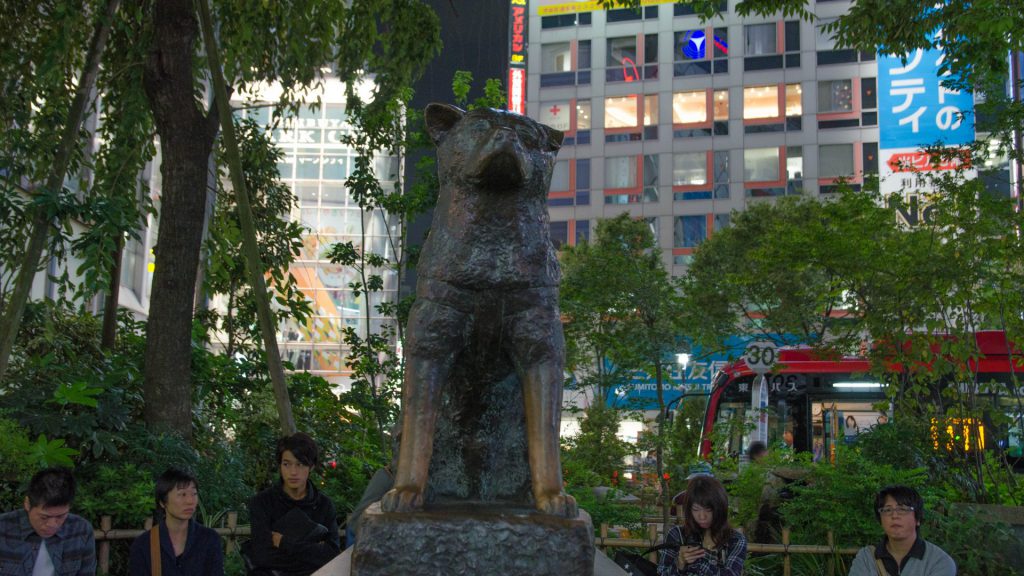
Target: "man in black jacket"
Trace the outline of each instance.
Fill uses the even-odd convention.
[[[318,491],[309,479],[310,472],[318,463],[319,450],[315,442],[309,435],[300,432],[280,439],[277,444],[276,457],[281,477],[280,483],[257,494],[249,502],[252,538],[242,550],[251,562],[253,575],[308,576],[340,554],[341,546],[335,508],[330,499]]]

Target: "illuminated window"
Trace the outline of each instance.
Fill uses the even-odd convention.
[[[623,157],[609,157],[605,158],[605,189],[626,188],[635,188],[637,185],[637,162],[635,157],[629,156]]]
[[[802,115],[802,88],[800,84],[787,84],[785,87],[786,94],[785,101],[785,114],[787,117],[798,116]]]
[[[656,126],[658,123],[659,114],[658,113],[658,95],[649,95],[644,97],[644,101],[643,122],[644,126]]]
[[[819,178],[829,178],[850,177],[854,175],[854,151],[853,144],[831,144],[819,146]]]
[[[747,25],[744,27],[745,35],[745,56],[772,54],[778,53],[777,38],[777,26],[774,22],[773,23],[759,24]]]
[[[845,80],[839,80],[819,81],[818,86],[818,113],[843,112],[848,112],[853,110],[853,85],[852,80],[847,79]]]
[[[604,128],[627,128],[638,127],[638,97],[635,95],[620,97],[609,97],[605,98],[605,109]]]
[[[697,186],[707,184],[707,154],[702,151],[697,152],[679,153],[673,154],[673,186]]]
[[[748,87],[744,89],[744,101],[743,118],[746,120],[756,119],[775,118],[779,118],[779,110],[778,85],[770,85],[768,86]]]
[[[794,181],[802,179],[803,173],[803,168],[802,147],[798,146],[791,146],[786,148],[786,167],[788,180]]]
[[[569,42],[561,42],[557,43],[543,44],[541,48],[542,73],[547,73],[566,72],[572,70],[571,51],[571,47]]]
[[[768,148],[748,148],[744,150],[744,181],[751,182],[776,181],[780,178],[779,153],[779,148],[775,147]]]
[[[715,121],[727,121],[729,118],[729,95],[728,90],[716,90],[713,94],[713,116]]]
[[[579,100],[576,105],[577,113],[577,130],[589,130],[591,127],[591,104],[589,100]]]
[[[672,103],[674,124],[682,124],[707,122],[706,90],[700,90],[699,91],[681,92],[674,93]]]

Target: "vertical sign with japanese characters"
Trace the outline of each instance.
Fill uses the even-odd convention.
[[[508,87],[508,111],[523,115],[526,113],[527,41],[528,23],[527,0],[510,0],[509,33],[510,45]]]
[[[930,38],[937,41],[935,48],[916,50],[903,56],[878,55],[878,81],[881,191],[885,194],[901,193],[914,208],[912,213],[900,213],[902,219],[907,226],[924,223],[924,208],[920,195],[930,192],[925,172],[955,169],[968,160],[967,155],[936,163],[923,148],[940,143],[949,148],[958,148],[974,140],[973,93],[950,90],[941,84],[944,78],[939,71],[946,56],[940,33]]]

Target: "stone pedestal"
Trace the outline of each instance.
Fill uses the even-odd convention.
[[[505,576],[593,576],[595,551],[590,517],[582,509],[578,518],[568,519],[545,515],[530,509],[497,506],[491,503],[485,505],[460,504],[436,505],[414,514],[382,513],[378,504],[371,505],[360,520],[359,537],[352,554],[351,575],[356,576],[475,576],[481,574],[501,574]]]

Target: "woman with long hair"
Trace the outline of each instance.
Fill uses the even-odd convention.
[[[701,576],[741,576],[746,556],[747,541],[745,537],[728,524],[728,496],[722,484],[712,476],[696,476],[690,480],[682,500],[683,511],[685,515],[683,524],[672,527],[667,534],[666,543],[678,545],[663,552],[658,567],[658,576],[696,575]]]

